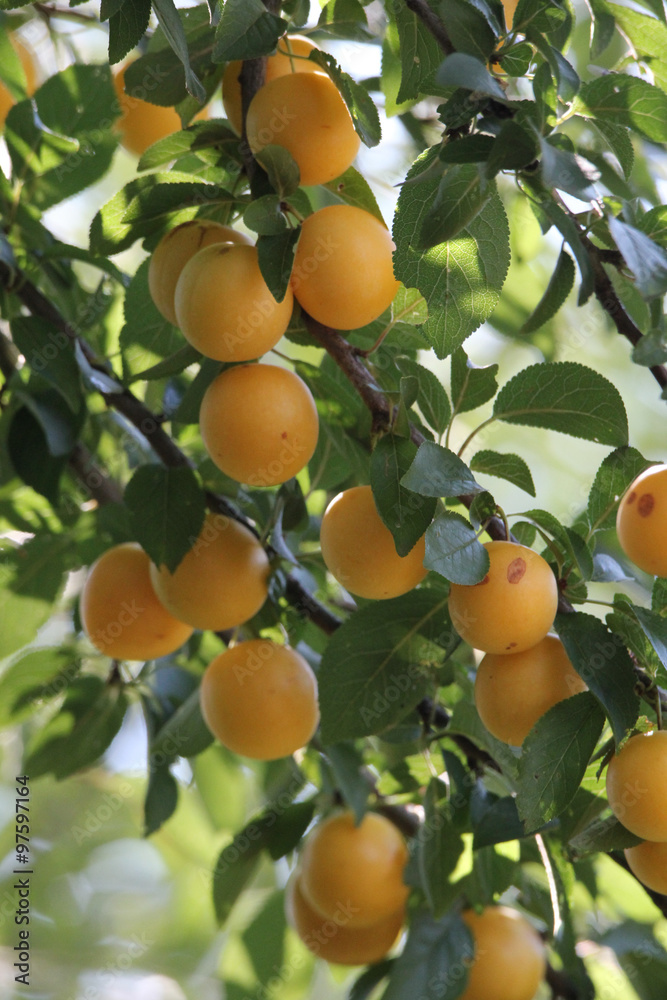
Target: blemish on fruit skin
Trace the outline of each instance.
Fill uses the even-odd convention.
[[[288,436],[286,431],[283,431],[281,435],[282,440],[283,439],[286,439],[287,437]]]
[[[477,586],[481,586],[489,583],[490,579],[489,574],[486,574],[484,578],[477,584]]]
[[[635,501],[636,497],[636,492],[634,491],[628,496],[627,501],[626,501],[628,505],[632,504]]]
[[[507,579],[510,584],[518,584],[525,574],[526,573],[527,565],[525,561],[522,557],[518,557],[509,564],[507,568]]]
[[[509,650],[516,647],[517,645],[517,643],[515,642],[511,642],[510,644],[505,647]]]
[[[646,493],[641,496],[638,502],[638,512],[641,517],[648,517],[653,511],[655,504],[655,499],[652,493]]]

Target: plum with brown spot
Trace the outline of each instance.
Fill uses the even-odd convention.
[[[619,506],[616,523],[618,539],[623,552],[635,565],[649,574],[661,577],[667,576],[667,465],[658,465],[649,468],[639,475],[629,487]]]

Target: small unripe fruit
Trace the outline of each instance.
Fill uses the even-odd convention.
[[[464,911],[462,917],[474,937],[475,953],[469,972],[468,983],[459,1000],[533,1000],[546,972],[546,956],[544,944],[535,929],[516,911],[504,906],[488,906],[479,914],[472,910]]]
[[[137,543],[124,543],[112,547],[97,559],[89,569],[80,599],[80,612],[83,628],[90,640],[99,650],[112,658],[134,660],[147,660],[166,655],[179,648],[192,635],[193,627],[173,616],[160,601],[151,583],[149,557]]]
[[[481,582],[472,586],[451,584],[449,610],[453,625],[461,637],[472,646],[488,653],[517,653],[530,648],[542,640],[552,626],[557,608],[558,594],[555,576],[547,563],[541,556],[525,546],[505,541],[493,541],[485,544],[490,560],[489,571]]]
[[[249,238],[230,227],[205,218],[185,222],[166,233],[159,242],[150,259],[148,274],[149,290],[154,303],[163,316],[172,324],[177,325],[174,303],[176,284],[185,265],[198,251],[212,244],[226,244],[230,243],[251,244]]]
[[[359,150],[360,142],[347,107],[337,88],[328,76],[316,73],[295,73],[275,78],[259,89],[250,103],[246,123],[247,136],[252,152],[256,154],[269,144],[279,145],[287,149],[299,166],[301,185],[313,185],[324,184],[340,175],[351,165]]]
[[[334,919],[342,904],[348,907],[347,927],[366,928],[393,915],[405,905],[409,891],[402,878],[408,857],[407,848],[400,832],[388,819],[376,813],[366,813],[358,827],[351,812],[347,811],[330,816],[315,826],[307,838],[300,856],[300,887],[309,906],[324,917]]]
[[[349,965],[363,965],[379,962],[395,944],[404,921],[404,908],[372,925],[362,928],[349,926],[350,910],[342,903],[333,918],[324,917],[310,906],[303,895],[300,876],[296,871],[290,878],[286,887],[285,906],[287,919],[302,941],[316,956],[328,962]]]
[[[373,321],[389,307],[400,285],[393,274],[392,252],[394,247],[390,233],[381,221],[368,212],[353,205],[330,205],[317,211],[305,219],[295,255],[292,283],[295,296],[303,308],[320,323],[338,330],[348,330],[362,327]]]
[[[288,756],[308,743],[316,731],[319,720],[316,678],[306,660],[296,650],[265,640],[257,639],[240,643],[228,649],[211,661],[202,678],[200,696],[203,717],[210,730],[224,746],[236,753],[255,759],[268,761]]]
[[[647,841],[667,842],[667,797],[664,792],[667,787],[667,731],[653,730],[631,737],[611,760],[607,769],[606,782],[607,795],[610,807],[619,820],[630,832]]]
[[[658,842],[644,841],[639,844],[624,851],[626,860],[633,874],[648,888],[660,894],[667,895],[667,842]]]
[[[312,457],[317,443],[319,426],[317,410],[310,390],[298,376],[289,370],[268,364],[251,364],[230,368],[219,375],[207,388],[200,408],[200,432],[210,457],[224,473],[237,481],[257,487],[279,485],[296,475]]]
[[[208,514],[199,537],[172,574],[164,565],[159,568],[152,564],[150,569],[151,581],[160,600],[175,616],[196,628],[216,630],[234,628],[251,618],[262,607],[268,592],[269,560],[257,538],[245,527],[232,519],[216,514]]]
[[[392,534],[379,517],[370,486],[359,486],[341,492],[329,504],[322,519],[320,534],[322,556],[328,569],[338,582],[351,593],[364,598],[385,599],[399,596],[414,588],[425,576],[427,572],[423,565],[425,550],[425,538],[421,537],[410,552],[404,557],[398,556]]]
[[[303,73],[307,72],[324,73],[321,67],[308,59],[309,53],[318,47],[304,36],[295,35],[281,38],[278,43],[276,54],[268,57],[266,61],[265,84],[277,77],[293,73]],[[242,66],[242,60],[233,60],[226,66],[222,81],[222,97],[225,113],[231,125],[240,136],[242,132],[242,97],[239,77]]]
[[[539,718],[557,703],[586,689],[586,684],[573,667],[559,638],[547,635],[540,643],[522,652],[511,654],[486,654],[477,668],[474,693],[476,706],[483,723],[492,735],[508,744],[520,746]]]
[[[650,574],[662,577],[667,576],[667,465],[648,468],[636,478],[623,497],[618,509],[616,525],[619,542],[626,556],[641,569]]]
[[[250,246],[216,244],[198,251],[185,265],[176,285],[175,308],[178,323],[185,338],[198,350],[209,358],[226,362],[246,361],[256,359],[275,346],[287,329],[292,314],[293,296],[289,286],[282,302],[277,303],[261,275],[256,247]]]

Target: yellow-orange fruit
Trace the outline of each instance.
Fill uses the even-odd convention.
[[[216,630],[234,628],[251,618],[261,607],[268,593],[269,560],[260,543],[248,529],[234,520],[218,514],[208,514],[198,539],[172,574],[164,565],[159,568],[152,564],[150,568],[151,580],[159,599],[175,616],[196,628]]]
[[[300,888],[308,905],[323,916],[334,919],[342,904],[348,907],[346,926],[350,928],[366,928],[396,914],[406,902],[409,891],[402,878],[408,855],[407,848],[400,832],[388,819],[376,813],[366,813],[357,827],[352,812],[346,811],[331,816],[314,827],[305,842],[300,859]]]
[[[318,47],[306,37],[295,35],[282,37],[278,43],[276,54],[268,57],[266,61],[265,84],[277,77],[293,73],[313,72],[322,74],[326,71],[308,59],[309,53]],[[226,67],[222,81],[222,97],[225,113],[231,125],[240,136],[242,132],[242,100],[239,76],[242,66],[241,60],[232,60]]]
[[[200,408],[200,433],[210,457],[225,474],[238,481],[254,486],[271,486],[283,483],[298,473],[312,457],[317,443],[319,426],[317,411],[313,397],[305,383],[290,370],[267,364],[249,364],[228,369],[219,375],[207,388]]]
[[[634,875],[648,888],[663,895],[667,894],[667,842],[658,842],[644,841],[638,845],[627,849],[624,853],[628,864]]]
[[[667,575],[667,465],[648,468],[636,478],[623,497],[618,509],[616,525],[619,542],[627,557],[641,569],[648,573],[662,577]]]
[[[125,65],[114,73],[113,82],[115,91],[123,113],[115,125],[121,135],[121,143],[131,153],[141,156],[149,146],[168,135],[181,130],[182,126],[180,117],[173,108],[154,105],[140,97],[141,89],[135,91],[134,95],[125,92],[125,72],[129,66]]]
[[[519,0],[502,0],[506,25],[508,30],[512,28],[514,16]]]
[[[328,76],[317,73],[293,73],[275,78],[261,87],[252,100],[248,110],[246,125],[248,141],[253,153],[258,153],[269,144],[280,145],[288,150],[298,165],[303,185],[324,184],[342,174],[352,163],[357,154],[360,142],[347,107],[337,88]]]
[[[292,314],[293,296],[289,286],[282,302],[276,302],[262,276],[259,265],[257,249],[253,246],[216,244],[198,251],[185,265],[176,285],[175,308],[178,323],[185,338],[206,356],[220,361],[233,362],[256,359],[275,346],[287,328]]]
[[[305,219],[297,246],[291,281],[295,296],[303,308],[319,322],[334,329],[347,330],[364,326],[378,317],[392,302],[399,287],[393,272],[392,253],[394,246],[390,233],[381,221],[367,211],[354,206],[341,204],[328,206],[317,211]]]
[[[150,259],[148,275],[149,290],[154,303],[163,316],[173,324],[177,325],[174,303],[176,284],[185,265],[198,251],[212,244],[250,244],[250,238],[230,227],[207,219],[195,219],[183,223],[166,233],[159,242]]]
[[[396,942],[404,921],[404,907],[400,908],[393,914],[367,927],[349,927],[350,909],[342,903],[332,918],[320,914],[309,905],[302,892],[299,875],[296,871],[290,878],[286,888],[285,905],[287,920],[310,951],[327,962],[348,965],[364,965],[377,962],[387,954]]]
[[[654,730],[633,736],[611,760],[607,769],[606,782],[607,797],[612,811],[623,825],[637,836],[647,841],[662,842],[667,841],[667,750],[667,731]]]
[[[455,628],[464,640],[474,647],[489,653],[518,653],[535,645],[545,637],[553,623],[557,608],[558,595],[555,577],[547,562],[538,554],[525,546],[505,541],[493,541],[485,544],[490,560],[489,572],[481,582],[472,586],[451,584],[449,610]]]
[[[124,543],[112,547],[97,559],[90,568],[81,594],[80,612],[83,628],[90,640],[99,650],[112,658],[134,660],[147,660],[166,655],[179,648],[192,634],[193,628],[172,615],[160,601],[151,583],[149,557],[137,543]]]
[[[473,910],[464,911],[462,917],[474,937],[475,953],[469,972],[468,983],[459,1000],[533,1000],[546,972],[546,956],[544,944],[535,929],[516,911],[504,906],[488,906],[479,915]]]
[[[30,52],[17,35],[12,35],[10,39],[12,45],[19,57],[24,73],[26,80],[26,89],[28,95],[32,95],[36,88],[36,75],[32,56]],[[3,128],[5,120],[9,111],[15,102],[14,98],[6,86],[0,80],[0,130]]]
[[[240,643],[226,650],[210,662],[202,678],[200,696],[203,717],[210,730],[223,745],[234,752],[255,759],[268,761],[288,756],[308,743],[317,729],[319,718],[316,678],[306,660],[295,650],[264,639],[256,639]]]
[[[408,554],[402,557],[397,554],[393,537],[379,516],[370,486],[357,486],[339,493],[328,506],[322,518],[320,534],[322,555],[329,572],[351,593],[364,598],[385,599],[399,596],[414,588],[425,576],[427,572],[423,565],[425,550],[425,540],[423,535]]]
[[[476,707],[485,726],[495,737],[511,745],[520,746],[539,718],[557,703],[586,689],[586,684],[573,667],[561,641],[556,637],[548,635],[533,647],[515,654],[486,654],[477,668],[474,692]]]

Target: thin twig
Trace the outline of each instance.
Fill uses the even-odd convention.
[[[452,54],[455,50],[443,23],[425,0],[405,0],[406,5],[423,23],[438,43],[444,54],[448,55]]]

